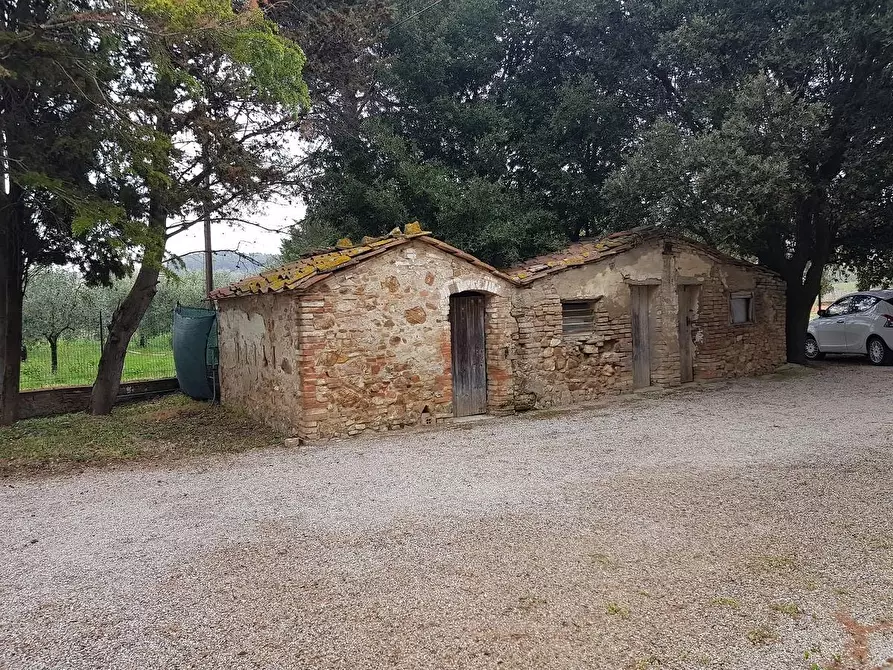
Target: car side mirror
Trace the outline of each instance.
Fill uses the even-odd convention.
[[[827,315],[827,310],[825,309],[821,309],[817,311],[817,316],[822,317],[826,317]]]

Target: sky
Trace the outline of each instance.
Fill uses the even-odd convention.
[[[258,223],[265,228],[284,231],[280,233],[273,232],[252,226],[240,225],[215,224],[212,230],[212,245],[214,250],[237,250],[244,253],[261,253],[278,254],[286,229],[303,216],[305,208],[302,202],[297,201],[290,204],[283,202],[272,202],[261,210],[244,214],[244,218]],[[176,235],[169,240],[167,248],[170,253],[179,255],[204,249],[203,228],[199,223],[183,233]]]

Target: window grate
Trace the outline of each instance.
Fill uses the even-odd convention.
[[[562,303],[562,321],[563,333],[566,335],[585,334],[593,331],[595,324],[595,301],[567,301]]]

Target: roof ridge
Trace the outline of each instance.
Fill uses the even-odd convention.
[[[433,240],[432,233],[424,230],[418,221],[405,224],[403,230],[396,226],[386,235],[376,237],[364,236],[359,244],[355,244],[348,238],[341,238],[335,245],[313,253],[301,256],[296,260],[270,270],[266,270],[210,292],[208,297],[213,300],[305,288],[331,273],[356,264],[390,249],[415,239],[428,237]],[[452,249],[455,255],[465,253],[441,243]]]
[[[650,232],[659,232],[656,227],[642,227],[619,231],[597,238],[579,240],[557,251],[527,259],[520,264],[504,271],[513,281],[526,284],[546,275],[572,267],[597,261],[633,248],[645,240]]]
[[[630,250],[650,239],[659,238],[670,238],[697,248],[719,260],[755,268],[765,272],[777,274],[767,268],[730,255],[702,242],[694,240],[675,230],[653,225],[646,225],[615,232],[597,238],[581,239],[559,250],[528,259],[515,266],[504,271],[513,281],[525,285],[550,274],[575,266],[595,262]]]

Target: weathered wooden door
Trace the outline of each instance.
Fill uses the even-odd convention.
[[[650,295],[651,287],[642,285],[631,285],[631,307],[633,382],[634,388],[643,388],[651,385],[651,335],[650,312]]]
[[[461,293],[450,296],[450,318],[451,330],[453,398],[454,412],[456,416],[465,416],[485,413],[487,402],[487,388],[485,337],[485,297],[479,294]]]
[[[680,383],[692,382],[693,378],[693,362],[692,319],[697,295],[698,287],[693,285],[679,285],[678,290],[678,332],[680,367]]]

